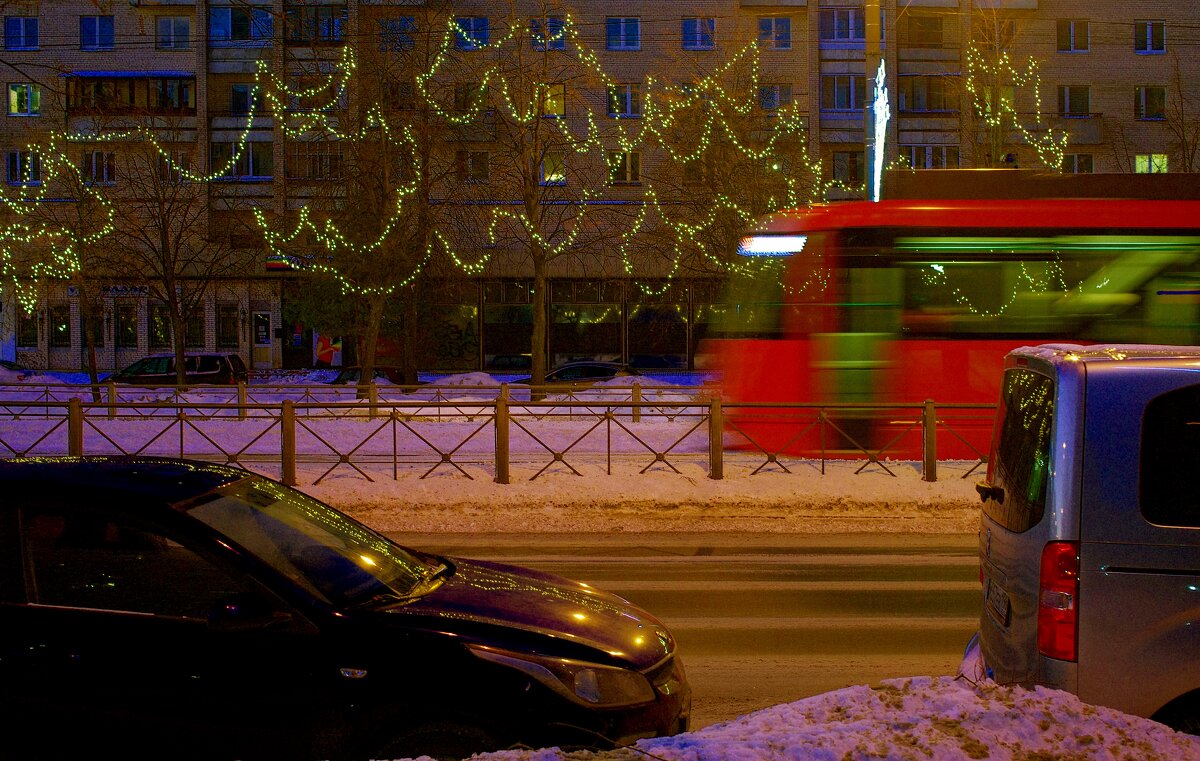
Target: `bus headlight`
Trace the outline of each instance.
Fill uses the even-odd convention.
[[[632,670],[563,658],[555,658],[507,651],[473,644],[469,649],[476,657],[519,670],[558,694],[574,702],[591,707],[615,707],[655,701],[655,691],[644,674]]]

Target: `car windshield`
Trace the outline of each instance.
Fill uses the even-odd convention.
[[[317,596],[334,605],[345,606],[410,599],[430,591],[445,567],[427,562],[339,512],[299,492],[267,480],[251,477],[232,482],[176,506],[192,517],[209,526]]]

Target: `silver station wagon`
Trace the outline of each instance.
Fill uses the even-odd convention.
[[[1015,350],[1007,357],[986,480],[976,485],[983,502],[979,539],[983,598],[980,631],[968,651],[968,659],[999,683],[1038,684],[1074,692],[1084,701],[1155,719],[1185,732],[1200,733],[1200,449],[1200,347],[1046,345]]]

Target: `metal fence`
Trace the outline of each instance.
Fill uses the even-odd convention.
[[[971,465],[964,479],[987,460],[978,432],[990,428],[995,405],[959,404],[860,404],[742,403],[719,399],[714,389],[618,387],[582,390],[514,388],[422,388],[422,398],[389,398],[372,384],[360,391],[351,386],[330,397],[329,387],[214,387],[152,390],[107,386],[101,390],[84,387],[0,389],[0,458],[66,455],[147,455],[192,458],[273,470],[285,483],[298,484],[300,471],[315,484],[338,472],[367,479],[416,475],[423,479],[439,471],[471,479],[485,475],[502,484],[552,473],[641,473],[702,468],[709,478],[724,479],[727,454],[751,466],[751,476],[771,470],[789,472],[798,463],[817,463],[822,474],[829,459],[862,460],[857,472],[870,468],[892,474],[891,461],[920,459],[924,480],[937,481],[938,452],[953,450]]]

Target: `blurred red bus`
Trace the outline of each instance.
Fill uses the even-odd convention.
[[[705,350],[723,375],[725,398],[731,402],[946,403],[995,403],[1004,354],[1018,345],[1052,342],[1196,343],[1200,329],[1200,200],[1049,199],[892,200],[821,205],[769,215],[742,239],[728,297],[711,318]],[[862,456],[856,449],[882,446],[895,430],[847,414],[844,427],[854,441],[820,441],[816,428],[797,438],[804,416],[781,408],[729,410],[731,427],[765,450],[809,454],[821,448]],[[939,437],[939,457],[972,457],[987,450],[991,422],[986,416],[967,431],[968,445],[951,436]],[[919,432],[884,452],[885,456],[920,459]]]

